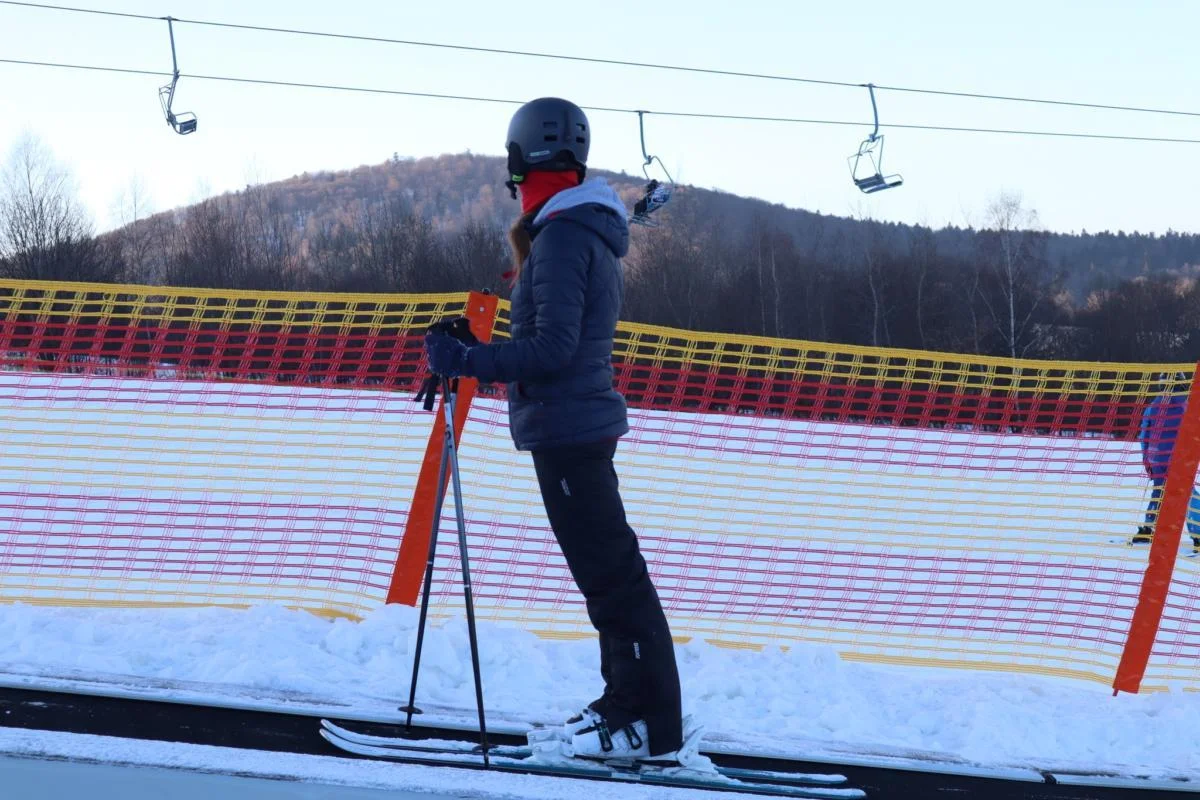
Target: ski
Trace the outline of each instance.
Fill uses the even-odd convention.
[[[322,719],[322,727],[342,739],[362,745],[394,749],[453,754],[471,754],[478,756],[481,750],[479,745],[469,741],[437,738],[433,739],[414,739],[368,734],[348,729]],[[807,786],[836,786],[844,784],[847,780],[845,776],[837,774],[772,771],[716,766],[717,771],[726,776],[740,779],[763,780]],[[539,751],[538,744],[545,743],[551,747],[561,739],[554,729],[537,729],[528,733],[531,743],[526,745],[490,745],[488,755],[520,759],[537,758]]]
[[[1108,539],[1109,543],[1125,545],[1134,548],[1141,548],[1145,552],[1149,553],[1150,543],[1132,543],[1127,535],[1126,537],[1116,537]],[[1200,552],[1196,551],[1195,547],[1186,544],[1181,549],[1180,557],[1185,558],[1195,558],[1200,557]]]
[[[489,748],[490,768],[504,771],[590,779],[631,781],[649,784],[783,797],[814,798],[821,800],[853,800],[866,796],[860,789],[840,787],[847,780],[841,775],[814,775],[718,767],[715,774],[682,768],[667,769],[641,766],[631,762],[605,762],[561,757],[547,759],[535,745],[497,745]],[[359,755],[407,763],[473,768],[483,768],[479,745],[466,741],[443,739],[412,739],[366,734],[344,728],[322,719],[320,734],[336,748]]]
[[[445,754],[481,755],[481,746],[477,743],[458,739],[434,738],[412,739],[401,737],[368,734],[344,728],[323,718],[321,722],[322,729],[342,739],[359,745]],[[490,744],[488,755],[521,759],[532,756],[532,748],[527,745],[504,745]]]

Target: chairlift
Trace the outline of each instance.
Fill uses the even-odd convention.
[[[651,216],[671,199],[675,188],[675,183],[662,161],[656,156],[649,155],[646,149],[644,129],[644,111],[638,111],[640,140],[644,162],[642,168],[648,182],[645,188],[643,196],[635,203],[633,213],[629,218],[629,222],[649,227],[659,227],[659,222]],[[656,161],[666,180],[652,178],[648,168]]]
[[[173,18],[168,16],[164,18],[168,23],[173,66],[172,81],[168,84],[160,87],[159,94],[160,102],[167,122],[178,134],[183,135],[195,132],[197,125],[197,119],[195,114],[191,112],[183,112],[175,113],[172,108],[175,91],[180,75],[177,63],[175,43],[173,33]]]
[[[868,194],[899,186],[904,182],[900,174],[884,175],[882,171],[883,143],[884,137],[879,134],[879,122],[873,84],[868,83],[874,118],[874,128],[869,137],[860,144],[857,152],[848,159],[854,184],[863,192]]]

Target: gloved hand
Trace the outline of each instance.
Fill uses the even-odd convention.
[[[430,330],[425,337],[425,345],[429,366],[432,372],[448,378],[455,378],[463,375],[466,366],[468,347],[459,340],[450,334],[435,330]]]

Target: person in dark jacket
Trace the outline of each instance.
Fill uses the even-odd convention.
[[[1149,403],[1143,413],[1139,429],[1139,441],[1141,445],[1144,466],[1152,484],[1151,496],[1146,512],[1144,522],[1130,540],[1130,544],[1147,544],[1151,542],[1161,503],[1169,464],[1187,403],[1187,394],[1163,391]],[[1193,543],[1193,553],[1200,554],[1200,491],[1193,487],[1185,517],[1186,530]]]
[[[599,636],[603,694],[565,724],[576,756],[673,761],[683,743],[679,678],[669,625],[635,535],[626,518],[613,461],[618,439],[629,430],[624,398],[613,388],[612,349],[623,293],[622,257],[628,252],[629,234],[625,207],[616,192],[599,178],[584,182],[591,130],[583,111],[564,99],[542,98],[523,105],[513,116],[508,133],[509,189],[522,200],[522,214],[510,233],[516,271],[511,298],[511,341],[468,347],[447,334],[431,332],[425,341],[431,370],[448,377],[463,376],[507,384],[511,436],[518,450],[530,451],[548,519]]]

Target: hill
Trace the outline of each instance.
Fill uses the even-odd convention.
[[[387,162],[339,172],[306,173],[266,186],[284,212],[293,213],[303,229],[314,231],[358,203],[402,197],[413,211],[441,230],[456,230],[471,222],[506,227],[518,209],[503,187],[505,172],[503,158],[463,154],[421,159],[404,159],[397,156]],[[1155,272],[1191,273],[1200,263],[1200,236],[1170,232],[1164,235],[1104,231],[1096,233],[1048,233],[1046,256],[1051,267],[1062,275],[1073,298],[1082,299],[1091,291],[1111,287],[1126,279]],[[766,225],[791,233],[802,247],[820,226],[825,242],[862,236],[874,222],[811,212],[708,189],[687,187],[670,207],[675,216],[721,225],[735,239],[756,225]],[[938,250],[949,255],[970,255],[974,246],[975,230],[951,227],[932,231]],[[642,191],[644,176],[595,170],[590,174],[610,180],[630,206]],[[921,226],[893,225],[893,246],[901,251],[926,232]]]
[[[660,213],[662,228],[635,227],[627,267],[625,318],[688,328],[836,342],[1013,356],[1156,361],[1200,358],[1200,236],[1171,233],[1161,236],[1122,232],[1063,234],[1036,229],[1036,216],[1013,197],[997,198],[982,229],[929,228],[820,214],[688,185]],[[452,291],[474,288],[506,290],[501,275],[510,265],[505,231],[519,210],[504,188],[504,163],[496,157],[461,154],[422,159],[399,158],[346,171],[306,173],[279,182],[257,185],[138,221],[95,240],[11,255],[0,270],[12,277],[107,280],[237,288],[407,292]],[[594,171],[612,182],[630,207],[643,190],[643,176]]]

